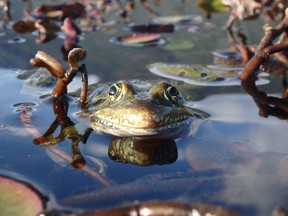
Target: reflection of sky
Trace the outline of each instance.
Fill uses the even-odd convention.
[[[287,171],[288,167],[287,158],[288,149],[287,142],[287,132],[288,126],[287,121],[281,120],[274,117],[263,118],[258,115],[258,108],[250,96],[242,94],[229,94],[225,95],[214,95],[205,99],[198,103],[197,108],[203,109],[213,116],[201,127],[202,135],[211,136],[214,140],[218,137],[224,139],[233,140],[242,144],[255,152],[259,156],[260,162],[260,167],[252,173],[247,164],[247,170],[244,166],[232,175],[229,174],[225,175],[225,189],[219,197],[219,201],[222,200],[226,203],[236,205],[240,205],[250,206],[255,215],[270,215],[273,208],[279,205],[287,206],[287,184],[288,176]]]
[[[197,108],[203,109],[212,115],[207,123],[210,127],[207,126],[207,130],[217,132],[226,138],[234,139],[247,142],[251,148],[258,152],[271,152],[286,153],[288,152],[287,139],[288,138],[287,133],[288,125],[287,121],[278,119],[274,117],[263,118],[258,115],[259,110],[251,97],[243,94],[225,94],[223,95],[213,95],[197,103]]]

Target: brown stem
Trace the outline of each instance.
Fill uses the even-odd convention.
[[[69,52],[68,57],[68,61],[71,69],[76,69],[74,70],[78,69],[77,63],[78,65],[78,60],[83,57],[85,52],[84,49],[80,48],[74,48]]]
[[[49,55],[44,52],[40,51],[38,51],[35,56],[35,58],[30,60],[30,64],[37,67],[44,67],[57,79],[63,78],[65,73],[65,70],[59,62],[55,59]]]
[[[263,51],[269,55],[273,54],[277,52],[280,52],[284,50],[288,49],[288,43],[280,43],[282,44],[278,44],[272,45],[270,46],[265,48]]]
[[[247,63],[243,71],[240,75],[240,79],[245,81],[246,80],[256,80],[256,76],[254,72],[261,64],[263,59],[262,57],[255,54],[253,58]]]
[[[59,79],[55,85],[54,89],[52,91],[52,95],[56,97],[60,97],[64,95],[66,92],[67,94],[67,85],[66,81],[65,83],[63,79]]]
[[[85,108],[87,104],[86,101],[87,101],[88,85],[88,77],[86,67],[83,63],[79,69],[81,71],[82,77],[82,85],[80,98],[81,108],[84,112],[85,110]]]
[[[286,74],[284,74],[283,81],[283,99],[286,101],[288,101],[288,87],[287,78]]]

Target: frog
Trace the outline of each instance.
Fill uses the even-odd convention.
[[[186,106],[186,101],[184,97],[175,85],[165,81],[120,80],[109,85],[102,86],[102,91],[98,95],[92,94],[91,103],[97,105],[89,111],[90,115],[90,126],[94,131],[106,133],[119,137],[158,138],[177,138],[182,136],[193,122],[207,118],[209,114],[203,111]]]

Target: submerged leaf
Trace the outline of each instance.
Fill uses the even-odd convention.
[[[41,197],[39,193],[30,186],[24,183],[4,176],[0,176],[0,202],[1,216],[7,216],[14,215],[12,216],[33,215],[38,215],[42,210],[43,212],[44,206],[43,197]]]

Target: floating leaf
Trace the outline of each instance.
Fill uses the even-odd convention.
[[[216,57],[227,59],[235,58],[240,60],[239,61],[241,60],[241,54],[239,52],[227,51],[214,51],[216,52],[212,52],[212,55]]]
[[[185,15],[176,15],[174,16],[163,16],[155,17],[152,19],[152,23],[157,24],[163,24],[161,25],[168,24],[182,25],[185,24],[194,25],[198,25],[203,23],[203,20],[201,16]]]
[[[212,52],[213,58],[214,65],[215,64],[219,64],[234,65],[241,64],[242,60],[242,56],[239,52],[227,51],[214,51],[216,52]]]
[[[130,46],[150,46],[163,44],[165,41],[162,39],[160,34],[144,33],[142,34],[134,34],[126,35],[114,38],[113,38],[109,41],[112,42],[123,45]]]
[[[157,40],[159,40],[161,36],[158,34],[134,34],[130,35],[119,37],[119,39],[121,42],[134,44],[135,43],[145,43]]]
[[[240,78],[239,80],[239,75],[244,67],[231,67],[227,65],[214,65],[206,66],[198,65],[176,64],[159,63],[155,63],[147,66],[148,70],[156,75],[172,79],[177,80],[183,81],[190,84],[209,86],[222,86],[241,85]],[[265,84],[269,82],[268,80],[259,78],[256,84]]]
[[[59,18],[63,15],[63,11],[59,10],[51,10],[49,11],[34,11],[32,14],[32,15],[35,19],[42,20],[59,20]]]
[[[9,216],[14,215],[12,216],[33,215],[37,215],[44,210],[44,205],[43,198],[35,189],[28,185],[23,182],[18,181],[4,176],[0,176],[0,202],[1,216]]]
[[[190,49],[194,47],[194,45],[191,41],[187,40],[173,40],[171,41],[163,47],[164,49],[169,50],[181,50]]]
[[[212,13],[227,12],[229,11],[229,7],[228,6],[224,4],[222,0],[200,0],[197,5],[198,7],[206,13],[208,14]]]
[[[46,14],[47,17],[53,19],[57,19],[63,15],[63,11],[59,10],[55,10],[53,11],[48,11]]]

